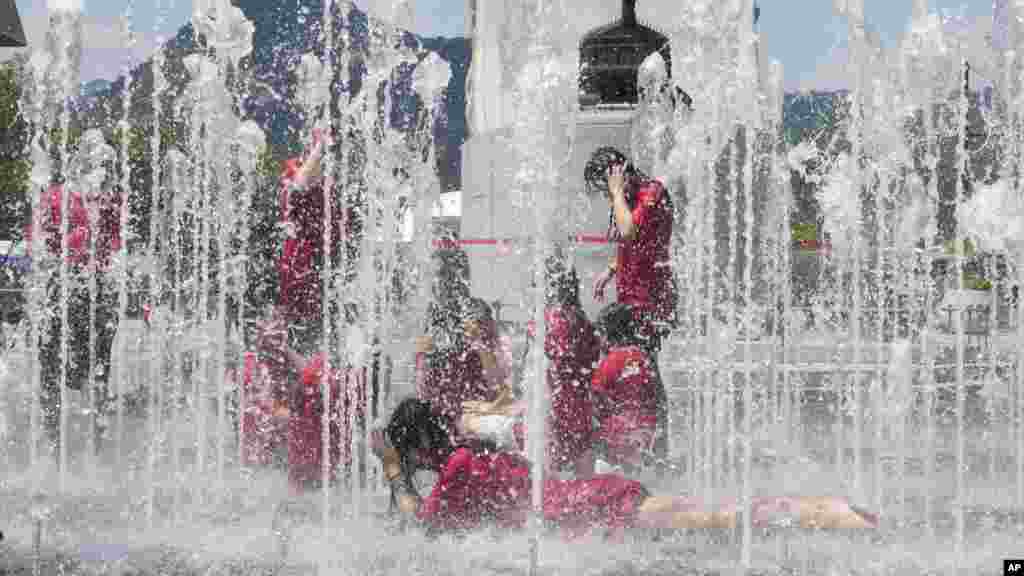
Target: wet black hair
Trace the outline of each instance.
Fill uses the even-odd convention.
[[[414,397],[403,399],[396,407],[389,418],[385,431],[388,440],[398,453],[401,459],[402,472],[409,478],[415,473],[414,456],[418,450],[424,449],[437,453],[451,452],[452,446],[449,432],[452,428],[447,418],[433,411],[429,403]]]
[[[680,106],[684,106],[687,110],[692,111],[693,109],[693,101],[691,96],[680,87],[676,86],[672,98],[673,105],[677,107]]]
[[[546,286],[545,296],[547,305],[558,305],[577,308],[581,307],[579,292],[579,278],[574,267],[567,266],[563,256],[557,254],[548,257],[545,262]]]
[[[437,344],[444,348],[448,347],[443,342],[456,341],[461,337],[461,320],[463,301],[470,296],[469,282],[470,274],[468,254],[455,242],[454,237],[449,235],[442,239],[440,247],[432,253],[432,259],[435,266],[431,289],[433,299],[428,305],[426,313],[425,332],[438,339]],[[431,353],[427,358],[433,358],[439,354]]]
[[[608,192],[608,169],[612,166],[625,164],[625,177],[649,182],[650,178],[631,163],[623,152],[611,146],[603,146],[594,151],[584,170],[585,189],[590,194],[599,193],[605,196]],[[626,186],[625,193],[626,204],[631,211],[636,207],[636,189],[632,186]],[[619,239],[618,229],[615,222],[614,210],[610,209],[609,216],[608,239]],[[671,195],[667,190],[662,197],[670,213],[674,211]]]
[[[487,324],[492,324],[495,322],[492,307],[483,299],[478,297],[472,297],[467,301],[463,310],[462,319]]]
[[[615,165],[625,164],[627,174],[637,174],[638,172],[628,161],[626,155],[615,147],[603,146],[593,152],[584,169],[584,179],[587,193],[599,193],[604,196],[608,191],[607,178],[609,168]]]
[[[471,277],[469,273],[470,269],[468,255],[465,250],[452,242],[444,242],[441,247],[434,251],[433,255],[440,271],[445,273],[450,276],[457,277],[467,280]]]
[[[601,336],[609,346],[625,346],[642,344],[643,338],[640,332],[640,325],[635,316],[632,308],[626,304],[618,303],[612,303],[602,309],[598,316],[596,327]]]
[[[498,335],[498,326],[494,316],[492,306],[480,297],[474,297],[467,300],[463,308],[461,317],[462,321],[471,321],[477,323],[481,329],[484,341],[493,345]]]
[[[467,253],[452,240],[443,240],[440,248],[434,251],[432,256],[435,264],[434,297],[438,297],[442,294],[447,297],[456,299],[469,297],[470,266]]]

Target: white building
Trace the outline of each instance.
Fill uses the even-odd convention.
[[[462,209],[462,190],[453,190],[441,193],[439,201],[433,206],[431,211],[432,223],[435,227],[440,226],[451,229],[458,230],[461,221]],[[413,241],[416,231],[414,212],[410,210],[405,210],[402,215],[401,232],[402,241],[408,243]]]
[[[474,49],[467,89],[467,116],[469,136],[463,148],[463,192],[461,237],[470,257],[474,295],[502,303],[504,319],[523,320],[527,312],[521,301],[531,281],[531,250],[516,250],[530,242],[530,223],[515,218],[518,200],[508,191],[520,167],[507,142],[514,121],[513,88],[524,61],[521,47],[529,37],[523,3],[480,0],[467,0],[466,25]],[[582,173],[587,158],[598,145],[612,145],[628,152],[635,98],[609,98],[581,103],[567,184],[553,201],[556,236],[563,241],[573,237],[580,241],[567,243],[584,285],[582,294],[588,313],[595,314],[599,305],[592,301],[592,281],[606,266],[611,252],[604,239],[608,226],[608,205],[603,198],[587,198],[583,193]],[[642,59],[661,46],[668,57],[666,37],[637,21],[636,0],[624,0],[620,6],[613,0],[596,5],[587,1],[585,10],[576,10],[576,37],[571,39],[573,46],[587,45],[604,50],[598,56],[589,48],[581,49],[581,61],[596,56],[610,73],[635,82],[635,72]]]
[[[467,0],[465,22],[474,49],[467,89],[467,116],[469,135],[463,149],[461,238],[470,258],[474,294],[502,304],[505,319],[523,320],[529,311],[521,300],[531,282],[531,250],[516,250],[532,241],[529,214],[510,191],[520,166],[508,143],[512,130],[515,81],[525,62],[522,47],[531,35],[523,1]],[[573,247],[569,251],[580,274],[584,307],[593,318],[601,305],[592,300],[592,281],[606,268],[612,249],[603,239],[608,231],[609,211],[605,198],[588,198],[583,191],[582,171],[591,153],[599,146],[612,145],[637,159],[639,151],[633,149],[631,136],[637,117],[637,72],[642,61],[656,50],[661,55],[671,76],[672,60],[667,36],[645,22],[675,22],[680,7],[677,2],[650,0],[637,4],[637,0],[608,0],[598,3],[578,1],[573,22],[575,37],[564,40],[578,46],[583,73],[575,135],[565,183],[551,201],[554,238]],[[685,78],[674,82],[685,90]]]

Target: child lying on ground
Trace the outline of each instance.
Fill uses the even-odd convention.
[[[400,514],[417,520],[431,531],[464,531],[476,529],[487,523],[516,529],[525,525],[531,502],[530,463],[519,455],[505,451],[481,453],[454,444],[451,422],[418,399],[408,399],[398,404],[385,429],[373,432],[372,448],[382,462],[385,476],[392,490],[392,502]],[[608,535],[616,536],[631,528],[654,529],[730,528],[736,526],[741,509],[734,503],[712,509],[697,499],[652,494],[639,482],[615,474],[601,474],[588,479],[562,480],[546,475],[544,480],[543,515],[546,521],[561,528],[568,535],[579,535],[595,530],[606,530]],[[755,526],[787,524],[809,528],[834,529],[872,529],[877,527],[877,517],[854,507],[843,498],[780,497],[753,499],[751,519]],[[430,469],[439,473],[439,478],[426,498],[421,498],[413,485],[413,476],[418,469]]]

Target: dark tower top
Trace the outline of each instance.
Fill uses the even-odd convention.
[[[17,10],[14,0],[0,0],[0,47],[26,47],[26,40],[24,32]]]
[[[580,104],[585,107],[600,104],[634,104],[638,102],[637,85],[637,71],[644,58],[656,51],[660,52],[666,63],[667,70],[671,73],[670,49],[667,37],[658,31],[638,23],[636,15],[636,0],[622,0],[622,18],[588,32],[580,42]]]
[[[629,27],[637,27],[636,10],[636,0],[623,0],[622,5],[622,13],[621,20],[624,26]]]

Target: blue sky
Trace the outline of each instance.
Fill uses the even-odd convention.
[[[786,89],[842,87],[845,75],[840,65],[845,59],[845,22],[834,15],[833,0],[760,0],[762,11],[760,27],[769,56],[781,61],[786,69]],[[83,61],[83,80],[114,77],[130,55],[121,46],[119,18],[129,4],[128,0],[78,0],[85,2],[87,15]],[[139,45],[131,57],[136,60],[152,52],[158,32],[168,36],[187,20],[191,11],[191,0],[136,0],[132,27],[141,34]],[[456,35],[464,33],[464,0],[415,0],[416,32],[428,35]],[[911,12],[912,0],[864,0],[866,19],[879,33],[885,43],[894,45],[906,28]],[[932,12],[962,15],[971,20],[991,17],[992,0],[929,0]],[[41,38],[46,26],[47,0],[15,0],[31,40]],[[369,5],[388,4],[387,0],[356,0],[363,9]],[[619,0],[600,0],[616,7]],[[641,11],[646,0],[638,0]],[[661,0],[674,3],[680,0]],[[596,0],[581,0],[588,3]]]

